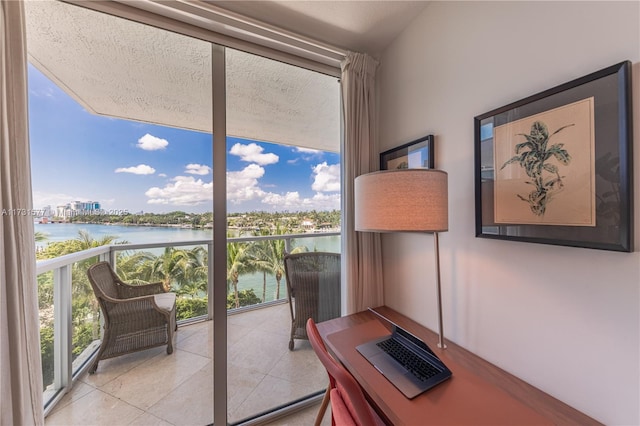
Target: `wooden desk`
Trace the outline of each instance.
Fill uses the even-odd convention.
[[[436,334],[390,308],[380,306],[377,311],[424,340],[453,373],[452,378],[411,400],[406,398],[365,359],[354,349],[357,345],[389,333],[373,314],[367,311],[319,323],[318,329],[327,347],[345,366],[359,382],[379,414],[392,425],[453,424],[478,425],[482,424],[525,425],[562,424],[590,425],[600,423],[451,342],[447,342],[447,350],[438,348]]]

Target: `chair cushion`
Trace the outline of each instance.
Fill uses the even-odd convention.
[[[162,293],[153,295],[155,304],[162,310],[167,312],[171,312],[174,308],[176,299],[176,294],[171,292],[167,293]]]

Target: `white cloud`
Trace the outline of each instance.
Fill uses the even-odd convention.
[[[318,186],[314,195],[307,197],[302,197],[298,191],[292,191],[281,194],[265,191],[259,181],[265,176],[265,168],[255,163],[248,165],[241,170],[227,172],[227,198],[233,205],[238,205],[240,209],[250,206],[256,207],[260,205],[267,206],[272,210],[289,210],[294,211],[340,209],[340,193],[324,193],[328,191],[339,191],[339,165],[319,164],[312,169],[315,179],[314,185]],[[148,204],[175,205],[185,205],[192,206],[205,203],[211,203],[213,198],[213,182],[206,182],[193,176],[177,176],[163,187],[154,187],[147,190],[145,194],[148,198]],[[187,170],[200,170],[197,164]]]
[[[55,98],[54,91],[55,90],[51,87],[45,87],[45,88],[38,90],[29,90],[30,95],[37,97],[45,97],[53,99]]]
[[[301,198],[298,192],[288,192],[284,195],[272,193],[268,193],[263,197],[262,202],[269,205],[274,209],[281,210],[301,211],[308,210],[327,210],[340,209],[340,194],[328,194],[316,193],[312,198]]]
[[[145,135],[138,139],[137,147],[141,148],[141,149],[150,151],[159,150],[165,149],[170,143],[165,139],[159,138],[151,135],[147,133]]]
[[[158,176],[161,177],[166,177],[168,176],[164,173],[159,173]]]
[[[322,163],[317,165],[313,169],[314,181],[312,185],[312,190],[320,192],[340,192],[340,165],[338,164],[329,165],[325,162]]]
[[[141,165],[135,166],[115,169],[115,173],[130,173],[140,175],[149,175],[155,173],[156,170],[152,167],[144,164],[139,164]]]
[[[268,204],[274,207],[276,206],[284,208],[289,208],[295,206],[299,206],[300,204],[304,204],[304,202],[301,198],[298,192],[288,192],[284,195],[274,193],[270,193],[266,194],[262,200],[263,203]]]
[[[270,153],[263,154],[264,148],[254,143],[251,143],[247,145],[237,143],[230,149],[229,153],[240,157],[242,161],[255,163],[262,165],[274,164],[278,162],[279,158],[276,154]]]
[[[160,204],[183,205],[193,206],[208,202],[212,202],[213,198],[213,182],[205,182],[200,179],[196,179],[191,176],[177,176],[171,180],[172,182],[167,184],[163,188],[153,187],[146,191],[145,194],[150,200],[146,201],[150,204]]]
[[[307,148],[301,147],[295,147],[297,153],[298,152],[299,152],[311,154],[318,154],[322,152],[322,151],[314,149]]]
[[[269,205],[272,210],[289,210],[294,211],[340,209],[340,169],[339,164],[329,165],[325,162],[313,167],[313,174],[315,178],[313,189],[316,193],[310,197],[302,197],[298,191],[292,191],[282,194],[264,191],[259,181],[265,174],[265,169],[257,164],[250,164],[242,170],[227,173],[227,196],[229,201],[236,205],[253,200],[258,201],[265,205]],[[338,192],[334,194],[327,194],[323,192]]]
[[[227,172],[227,199],[234,204],[238,204],[242,202],[264,197],[266,194],[258,185],[258,180],[263,177],[265,172],[264,168],[256,164],[251,164],[240,171]]]
[[[341,198],[340,194],[329,194],[317,193],[312,197],[311,202],[314,206],[314,209],[321,210],[339,210],[341,207]]]
[[[185,169],[185,173],[191,174],[202,175],[206,175],[210,173],[211,172],[211,168],[209,166],[197,164],[188,164]]]

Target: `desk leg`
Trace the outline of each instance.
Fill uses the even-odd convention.
[[[324,396],[318,413],[315,421],[314,426],[320,426],[323,418],[326,412],[327,407],[330,401],[330,386],[327,386],[327,388]]]

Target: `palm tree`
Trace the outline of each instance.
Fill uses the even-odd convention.
[[[149,277],[152,279],[156,279],[161,281],[166,291],[170,291],[172,282],[174,279],[178,279],[180,272],[178,264],[183,257],[182,250],[177,250],[173,247],[166,247],[162,255],[156,257],[150,265]]]
[[[133,284],[144,284],[148,283],[152,280],[151,275],[151,266],[156,257],[153,253],[141,251],[130,255],[128,251],[118,253],[116,262],[118,275],[120,276],[123,281]]]
[[[101,237],[98,241],[85,230],[80,230],[77,237],[74,239],[50,243],[41,251],[37,255],[37,259],[46,259],[53,258],[77,252],[104,245],[112,244],[119,237],[109,235]],[[117,242],[122,244],[127,242]]]
[[[180,294],[189,294],[193,297],[202,291],[206,292],[206,288],[208,280],[208,252],[204,247],[199,246],[189,250],[180,250],[179,257],[176,267],[178,273],[176,277],[180,285]]]
[[[239,305],[238,287],[239,276],[244,273],[248,272],[249,268],[248,263],[248,250],[250,246],[246,243],[236,242],[227,242],[227,283],[233,287],[235,304],[236,309]]]
[[[88,267],[95,262],[96,257],[73,263],[71,271],[72,277],[72,306],[74,349],[75,356],[85,348],[88,343],[99,335],[99,308],[86,274]],[[72,253],[77,252],[104,245],[112,244],[119,237],[113,236],[105,236],[97,240],[86,231],[81,230],[75,239],[51,243],[45,248],[37,253],[37,259],[53,258]],[[88,336],[81,331],[86,330],[88,326],[91,330]],[[86,325],[89,320],[91,325]]]
[[[274,239],[272,240],[265,240],[255,245],[251,256],[252,262],[257,270],[270,273],[274,275],[276,279],[276,293],[275,298],[277,301],[280,297],[280,286],[282,278],[284,274],[284,257],[286,253],[285,239]],[[272,235],[286,235],[289,231],[278,224]],[[292,252],[300,251],[296,249]]]
[[[268,262],[261,259],[262,253],[269,251],[268,245],[270,241],[266,240],[259,240],[254,243],[249,253],[249,262],[255,270],[263,273],[263,285],[261,302],[262,300],[263,304],[266,300],[266,275],[271,272]],[[267,236],[271,234],[267,228],[262,228],[258,231],[254,231],[253,236]]]
[[[76,242],[77,246],[80,250],[79,251],[101,246],[106,245],[112,244],[119,237],[112,235],[104,235],[101,239],[97,240],[86,230],[82,230],[78,231],[78,235],[74,241]],[[118,242],[121,244],[126,244],[126,242]]]
[[[48,238],[46,233],[39,231],[34,232],[35,242],[41,242],[47,239]]]

